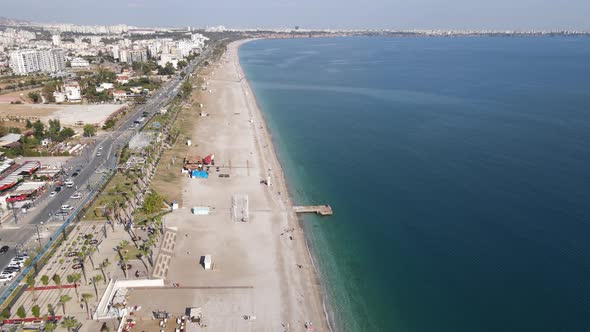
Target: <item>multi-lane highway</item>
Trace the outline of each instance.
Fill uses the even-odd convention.
[[[37,230],[47,233],[47,227],[52,225],[59,226],[70,216],[56,216],[55,212],[59,211],[62,205],[70,205],[74,207],[82,202],[95,188],[102,175],[100,173],[110,171],[115,165],[116,154],[119,148],[124,147],[139,129],[133,123],[145,112],[151,117],[164,107],[177,95],[184,80],[189,78],[196,66],[210,55],[213,47],[208,47],[201,55],[188,64],[182,71],[186,75],[184,79],[180,77],[180,72],[167,82],[147,100],[145,104],[135,106],[118,124],[117,129],[97,137],[94,144],[88,145],[80,155],[71,159],[63,166],[64,173],[63,179],[72,178],[75,185],[70,188],[63,186],[61,191],[53,197],[49,197],[49,193],[45,193],[43,197],[38,198],[33,209],[24,214],[19,212],[16,220],[10,219],[0,226],[0,247],[6,245],[10,246],[8,252],[0,255],[0,269],[4,268],[11,259],[17,254],[18,250],[29,250],[37,245]],[[79,199],[70,198],[76,191],[83,196]],[[72,174],[78,170],[78,175],[73,178]]]

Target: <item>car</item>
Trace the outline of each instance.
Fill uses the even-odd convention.
[[[55,212],[54,215],[55,216],[66,216],[70,213],[68,211],[60,210],[59,210]]]
[[[96,155],[96,156],[100,156],[103,154],[99,151]]]
[[[21,207],[21,209],[22,213],[26,213],[28,210],[29,209],[31,208],[31,204],[29,203],[25,204]]]
[[[80,199],[82,196],[82,194],[78,192],[75,193],[75,194],[70,197],[73,199]]]
[[[61,210],[66,211],[70,211],[74,208],[70,205],[65,204],[61,206]]]
[[[50,191],[49,197],[54,197],[58,194],[57,193],[56,191],[52,191],[51,193]]]
[[[75,171],[74,174],[73,172],[71,176],[73,177],[77,177],[79,174],[79,172]]]
[[[62,190],[62,186],[57,186],[59,187],[56,187],[54,191],[57,193],[58,193]]]
[[[98,147],[99,150],[102,150],[103,148],[102,144],[101,146]]]
[[[9,246],[7,245],[5,245],[1,247],[0,250],[0,254],[4,254],[5,253],[9,250]]]

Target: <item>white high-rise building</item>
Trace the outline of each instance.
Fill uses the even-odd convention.
[[[64,71],[66,62],[65,59],[66,52],[62,49],[53,49],[49,50],[19,50],[11,52],[9,65],[15,74],[20,75],[24,75],[37,72],[55,72]]]
[[[54,35],[52,35],[52,43],[53,45],[58,47],[61,46],[61,36],[58,34]]]
[[[128,60],[128,51],[124,49],[125,50],[120,50],[119,55],[119,61],[121,62],[125,62],[125,64]]]
[[[98,46],[100,43],[102,38],[99,36],[91,36],[90,39],[90,44],[93,46]]]
[[[119,60],[120,56],[119,46],[118,45],[114,45],[112,48],[112,55],[114,59]]]
[[[39,57],[36,50],[18,50],[10,53],[9,65],[15,75],[23,75],[40,71]]]

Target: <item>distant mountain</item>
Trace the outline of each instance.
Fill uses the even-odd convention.
[[[32,23],[29,21],[21,20],[17,19],[13,19],[4,17],[0,17],[0,25],[27,25]]]

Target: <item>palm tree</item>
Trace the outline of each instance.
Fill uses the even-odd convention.
[[[118,252],[121,259],[123,256],[121,252],[122,249],[129,245],[129,242],[126,240],[124,240],[120,242],[117,249],[118,249]]]
[[[35,292],[35,288],[34,290],[35,284],[35,277],[32,272],[31,274],[27,275],[26,282],[29,289],[31,289],[33,298],[33,302],[36,303],[37,297],[36,299]]]
[[[67,278],[68,283],[73,283],[75,287],[76,296],[78,296],[78,291],[77,289],[78,283],[81,279],[81,274],[79,273],[75,273],[68,275]]]
[[[59,300],[58,304],[62,306],[63,312],[65,316],[65,304],[72,299],[69,295],[61,295],[59,299]]]
[[[104,269],[108,267],[111,263],[106,259],[99,265],[100,269],[103,276],[103,279],[106,285],[106,278],[107,280],[105,273],[104,274]]]
[[[97,283],[104,279],[103,278],[102,275],[96,275],[90,279],[94,287],[96,296],[98,299]]]
[[[88,248],[88,257],[91,262],[92,265],[92,269],[95,269],[95,266],[92,257],[93,253],[97,251],[97,247],[96,246],[92,246]]]
[[[128,260],[127,256],[122,256],[121,260],[120,261],[121,267],[124,273],[126,279],[128,278],[127,273],[127,266],[129,259]]]
[[[82,272],[83,275],[86,283],[87,283],[87,279],[85,271],[85,266],[84,262],[87,256],[88,255],[86,251],[81,251],[77,253],[78,261],[81,264]]]
[[[82,299],[85,304],[87,312],[87,313],[89,317],[88,319],[91,319],[88,304],[88,300],[92,298],[93,296],[92,294],[88,293],[84,293],[80,296],[82,296]]]
[[[71,317],[64,317],[61,323],[61,325],[62,327],[67,329],[70,332],[71,332],[72,328],[74,328],[79,324],[77,320],[73,317],[69,316]]]
[[[142,246],[139,250],[139,254],[138,252],[137,257],[142,262],[145,268],[146,272],[146,276],[148,276],[148,267],[143,258],[144,257],[146,257],[147,259],[148,251],[145,247]]]

